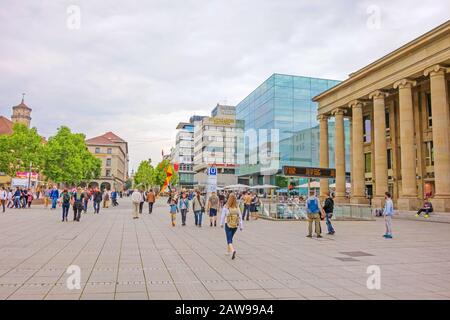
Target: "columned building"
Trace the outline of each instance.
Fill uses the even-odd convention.
[[[403,210],[414,210],[421,206],[425,197],[430,197],[435,210],[450,212],[450,112],[449,108],[450,20],[365,67],[351,74],[348,79],[313,98],[319,104],[318,115],[320,126],[320,167],[329,167],[328,146],[328,120],[334,117],[335,129],[336,196],[338,201],[345,202],[345,166],[344,119],[349,118],[351,130],[351,173],[352,187],[350,201],[354,203],[367,203],[367,195],[371,195],[375,206],[379,207],[383,205],[384,193],[388,191],[392,194],[397,208]],[[321,182],[321,194],[328,189],[328,180],[324,178]]]

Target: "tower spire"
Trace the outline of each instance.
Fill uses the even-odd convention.
[[[26,93],[22,93],[22,103],[24,103],[24,98]]]

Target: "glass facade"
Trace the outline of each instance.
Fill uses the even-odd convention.
[[[336,85],[340,81],[279,74],[274,74],[236,106],[236,118],[244,122],[245,132],[253,129],[257,131],[261,129],[278,130],[279,140],[279,170],[283,165],[304,166],[319,166],[319,124],[317,120],[317,105],[311,98]],[[237,171],[238,176],[259,174],[261,164],[259,160],[256,164],[248,161],[252,152],[259,152],[247,146],[239,149],[245,151],[245,163],[240,165]],[[334,167],[334,123],[331,119],[329,126],[330,167]],[[346,150],[347,168],[349,169],[350,161],[349,148],[350,144],[349,137],[349,123],[346,119],[344,123],[346,139]],[[246,139],[242,139],[239,143],[245,143]]]

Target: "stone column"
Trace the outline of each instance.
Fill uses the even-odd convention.
[[[344,125],[344,117],[345,109],[337,109],[334,111],[335,121],[335,159],[336,173],[335,194],[337,202],[346,202],[347,200],[345,196],[346,188],[346,181],[345,158],[345,148]]]
[[[386,135],[385,110],[385,98],[388,94],[380,90],[377,90],[370,94],[368,98],[373,99],[373,106],[374,146],[375,181],[375,194],[372,204],[377,207],[381,207],[384,202],[384,195],[388,188],[387,152]]]
[[[449,132],[450,128],[449,109],[449,104],[447,88],[446,73],[450,69],[436,65],[429,68],[424,71],[425,76],[430,76],[432,115],[432,130],[434,153],[434,165],[435,187],[435,193],[433,203],[435,211],[450,211],[450,143]]]
[[[359,204],[368,202],[365,196],[365,169],[363,127],[363,111],[362,113],[363,102],[357,100],[350,102],[349,106],[352,108],[352,129],[351,133],[352,137],[352,168],[351,172],[352,178],[352,191],[351,202]]]
[[[394,83],[394,88],[399,90],[399,112],[401,157],[401,165],[402,189],[398,202],[398,208],[401,210],[416,210],[419,205],[417,194],[416,165],[416,158],[414,120],[412,93],[412,87],[416,85],[416,82],[408,79],[403,79]]]
[[[328,133],[328,117],[322,114],[317,117],[320,125],[320,144],[319,157],[320,155],[319,163],[321,168],[329,168],[329,156]],[[328,178],[321,178],[320,181],[320,195],[321,199],[325,198],[325,192],[329,192],[329,182]]]

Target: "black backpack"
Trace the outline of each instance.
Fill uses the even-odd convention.
[[[326,213],[332,213],[334,209],[334,202],[332,198],[327,198],[325,201],[324,208],[323,208]]]

